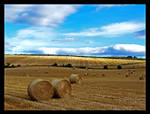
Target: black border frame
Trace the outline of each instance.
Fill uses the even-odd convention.
[[[52,0],[54,1],[46,0],[11,0],[0,0],[0,14],[1,14],[0,18],[1,26],[0,31],[1,39],[0,37],[1,47],[1,53],[0,58],[1,62],[0,73],[1,73],[0,80],[1,81],[0,84],[1,84],[0,87],[0,111],[3,112],[9,112],[8,110],[4,110],[4,9],[5,11],[4,6],[6,4],[145,4],[146,6],[146,31],[149,30],[149,26],[148,21],[150,20],[149,16],[150,12],[149,4],[149,0],[114,0],[79,0]],[[149,40],[148,39],[148,33],[150,32],[146,32],[146,111],[137,111],[140,112],[149,112],[150,110],[150,96],[149,92],[150,84],[148,84],[148,83],[150,79],[150,72],[149,74],[150,68],[149,66],[150,62],[150,48],[148,47],[150,44]],[[115,110],[109,110],[103,111],[100,110],[96,111],[90,111],[93,112],[102,112],[113,111]],[[126,112],[134,112],[138,110],[133,111],[135,110],[131,111],[125,111]],[[35,109],[34,111],[30,111],[32,112],[36,112]],[[120,111],[124,111],[125,110],[119,110],[120,113]],[[25,110],[23,111],[27,111],[29,110]],[[38,110],[40,113],[42,110],[41,111]],[[52,110],[48,110],[46,111],[50,111]],[[114,111],[116,112],[119,112],[118,111]],[[19,111],[14,111],[17,112]],[[2,44],[3,42],[3,46]],[[56,112],[55,110],[54,112]],[[76,113],[76,110],[75,111]]]

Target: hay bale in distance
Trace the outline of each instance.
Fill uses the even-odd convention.
[[[73,70],[76,70],[76,67],[73,66],[73,68],[72,66]]]
[[[106,65],[104,65],[104,69],[108,69],[108,66]]]
[[[64,67],[73,67],[72,64],[69,63],[69,64],[64,65]]]
[[[122,69],[122,67],[123,66],[119,65],[118,64],[117,69]]]
[[[81,83],[82,77],[77,74],[71,74],[70,79],[70,83],[73,84],[75,83],[80,84]]]
[[[139,77],[139,80],[144,80],[144,75],[143,75]]]
[[[38,101],[47,100],[51,98],[53,96],[54,90],[50,82],[45,80],[39,79],[32,81],[28,86],[28,87],[27,91],[29,96],[32,100]]]
[[[87,71],[85,74],[84,72],[84,76],[87,76],[88,75]]]
[[[88,67],[86,67],[86,70],[88,70]]]
[[[103,77],[105,77],[105,74],[102,74]]]
[[[125,77],[129,77],[129,74],[126,74]]]
[[[54,93],[53,97],[58,98],[62,98],[67,97],[71,95],[71,85],[69,81],[64,79],[56,79],[51,82],[51,83],[54,89]]]
[[[133,74],[135,72],[131,71],[130,74]]]

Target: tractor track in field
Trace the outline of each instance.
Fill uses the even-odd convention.
[[[69,109],[67,107],[63,107],[59,105],[53,104],[48,103],[48,104],[44,102],[40,102],[32,101],[31,100],[16,96],[13,96],[9,94],[5,94],[6,100],[6,101],[7,103],[12,104],[10,103],[14,104],[15,102],[16,107],[18,103],[18,107],[26,107],[27,109],[29,108],[25,106],[29,106],[32,107],[33,110],[35,107],[35,109],[39,109],[42,110],[40,109],[53,110],[64,110]],[[10,101],[8,102],[7,101],[8,99]],[[22,102],[19,102],[20,101]]]
[[[105,105],[105,108],[107,105],[110,109],[111,108],[113,107],[113,111],[115,107],[116,110],[115,105],[117,108],[118,109],[126,109],[128,110],[137,108],[139,109],[143,109],[144,104],[145,105],[144,101],[142,102],[136,101],[136,100],[134,101],[133,99],[133,101],[128,98],[127,99],[123,99],[123,97],[120,101],[120,98],[112,97],[111,95],[111,98],[105,95],[101,96],[96,96],[98,95],[92,94],[91,95],[84,97],[80,97],[85,95],[86,94],[82,94],[78,93],[78,97],[75,98],[80,99],[80,102],[82,99],[82,101],[84,100],[88,102],[95,103],[103,105]]]
[[[139,109],[143,109],[140,104],[141,104],[139,101],[136,100],[136,103],[135,101],[130,99],[127,97],[118,98],[110,95],[109,96],[107,95],[92,94],[88,94],[81,92],[77,92],[78,96],[76,95],[72,95],[72,97],[68,99],[64,99],[64,101],[59,102],[61,103],[52,102],[51,104],[51,100],[46,102],[45,101],[43,102],[36,102],[38,103],[42,103],[46,105],[50,105],[50,106],[52,105],[58,107],[60,109],[66,110],[67,108],[67,110],[82,109],[86,109],[87,106],[89,110],[91,107],[92,109],[92,107],[96,109],[103,110],[112,110],[110,109],[115,110],[130,110],[135,108],[135,106]],[[29,101],[31,100],[29,99],[24,97],[20,97],[20,96],[25,93],[24,92],[13,91],[9,92],[9,94],[6,93],[6,95],[10,95],[14,97],[23,99]],[[110,99],[112,100],[113,98],[113,101],[117,100],[117,102],[125,102],[130,103],[127,105],[129,106],[125,106],[125,104],[124,104],[120,106],[106,101],[102,101],[96,100],[94,99],[101,99],[99,98],[104,98],[108,100]],[[72,105],[76,107],[74,107],[70,106]],[[86,97],[81,97],[81,96],[85,96]],[[69,102],[66,101],[69,100]],[[131,103],[132,101],[132,104],[129,104]],[[142,106],[143,104],[142,102],[142,104]]]

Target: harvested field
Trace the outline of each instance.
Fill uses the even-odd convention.
[[[6,55],[5,63],[18,64],[22,67],[12,68],[5,68],[4,85],[4,99],[5,97],[4,108],[6,110],[146,110],[146,85],[145,78],[141,80],[138,78],[144,74],[145,74],[145,61],[133,60],[117,60],[116,63],[114,58],[111,63],[110,59],[94,61],[93,58],[88,61],[87,59],[81,58],[82,60],[76,58],[74,61],[72,58],[67,58],[62,61],[58,58],[54,56],[50,57],[44,56],[29,56]],[[71,96],[58,99],[56,98],[51,98],[45,101],[32,101],[28,95],[27,90],[28,86],[33,80],[40,79],[51,81],[57,79],[64,79],[69,80],[71,74],[78,74],[84,76],[85,73],[88,73],[88,75],[84,77],[81,84],[71,84]],[[59,64],[67,64],[69,60],[72,65],[79,65],[83,64],[84,65],[88,64],[92,65],[99,64],[103,65],[108,64],[112,64],[129,63],[127,62],[135,63],[140,62],[142,67],[139,68],[140,64],[134,64],[134,69],[130,64],[128,69],[127,65],[121,69],[108,69],[92,69],[84,69],[76,68],[77,69],[62,67],[45,66],[56,62]],[[129,74],[128,77],[124,75]],[[133,73],[128,73],[132,71]]]

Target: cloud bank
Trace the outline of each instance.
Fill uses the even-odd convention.
[[[42,47],[38,49],[34,50],[25,50],[22,52],[29,54],[45,54],[62,55],[72,55],[89,56],[141,56],[139,57],[145,56],[145,46],[134,44],[117,44],[113,46],[98,47],[94,48],[89,47],[81,48],[52,48]]]

